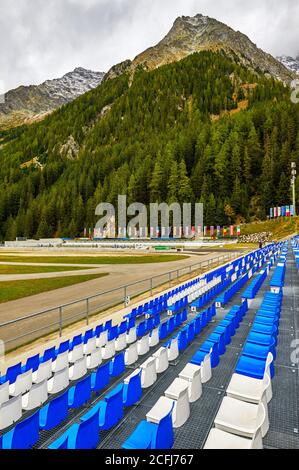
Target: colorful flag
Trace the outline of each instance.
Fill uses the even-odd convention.
[[[207,226],[204,226],[204,237],[208,236],[207,235]]]
[[[286,206],[286,216],[289,217],[290,215],[290,206]]]
[[[286,206],[282,206],[281,211],[282,218],[283,217],[287,216],[286,215]]]
[[[220,237],[221,235],[221,227],[219,226],[217,226],[217,237]]]
[[[237,227],[237,236],[240,236],[241,234],[241,227],[239,224]]]
[[[223,229],[223,236],[227,236],[228,232],[228,230],[225,226]]]
[[[274,214],[273,213],[273,208],[270,208],[270,218],[272,219]]]
[[[211,226],[210,229],[210,236],[213,237],[214,235],[214,226]]]
[[[230,228],[230,236],[234,236],[234,225],[231,225]]]
[[[290,215],[292,216],[296,215],[294,213],[294,207],[292,204],[290,207]]]
[[[278,207],[278,217],[281,217],[282,214],[281,207]]]

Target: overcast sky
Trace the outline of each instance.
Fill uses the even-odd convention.
[[[79,66],[99,71],[107,71],[113,65],[128,58],[132,59],[146,48],[155,44],[169,31],[176,17],[183,15],[190,16],[200,13],[213,17],[246,34],[260,47],[274,55],[284,54],[297,55],[299,51],[299,0],[105,0],[0,0],[0,79],[4,92],[21,84],[26,85],[40,83],[47,79],[59,77]]]

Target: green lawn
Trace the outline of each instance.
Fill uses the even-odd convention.
[[[56,266],[36,266],[14,265],[0,265],[0,275],[6,275],[23,274],[46,273],[60,272],[69,271],[75,271],[83,269],[93,269],[88,267],[84,268],[84,266],[82,267]]]
[[[30,280],[10,281],[0,282],[0,303],[2,303],[10,301],[57,289],[70,286],[103,277],[108,275],[105,273],[101,274],[87,275],[80,275],[72,277]]]
[[[188,259],[188,256],[180,255],[168,255],[126,256],[98,256],[94,257],[86,256],[54,256],[20,256],[18,255],[12,256],[4,254],[0,254],[0,262],[42,263],[86,264],[141,264],[156,263],[176,261]]]

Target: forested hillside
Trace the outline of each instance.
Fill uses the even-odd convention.
[[[224,53],[200,52],[180,61],[149,72],[140,69],[135,73],[133,81],[126,75],[105,82],[95,89],[57,111],[42,122],[0,136],[0,238],[12,239],[16,236],[73,236],[82,234],[84,227],[93,227],[96,221],[94,211],[97,204],[102,201],[115,203],[118,194],[127,194],[129,202],[136,201],[146,203],[159,201],[174,202],[203,201],[205,205],[205,224],[220,224],[265,217],[271,205],[289,203],[290,162],[294,160],[299,164],[299,106],[291,103],[289,89],[281,83],[248,70],[229,58]]]

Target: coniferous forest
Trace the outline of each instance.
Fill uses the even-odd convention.
[[[96,221],[95,208],[100,202],[116,203],[118,194],[128,195],[128,202],[204,202],[206,225],[220,225],[265,218],[271,206],[291,204],[290,183],[290,162],[295,161],[299,167],[299,106],[291,102],[289,88],[280,82],[245,68],[224,53],[202,52],[194,54],[179,62],[164,66],[154,71],[137,70],[133,78],[125,74],[112,80],[106,80],[98,87],[58,110],[41,122],[0,133],[0,239],[13,239],[17,236],[40,237],[82,235],[84,227],[93,227]]]

